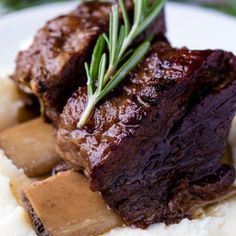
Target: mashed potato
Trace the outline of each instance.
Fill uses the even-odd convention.
[[[0,149],[0,190],[1,188],[0,195],[0,235],[3,236],[36,236],[36,235],[28,221],[24,209],[20,206],[19,201],[19,188],[29,183],[29,181],[22,171],[17,169],[9,159],[5,156]]]

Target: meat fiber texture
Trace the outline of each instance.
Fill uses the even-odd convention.
[[[225,143],[236,108],[236,59],[232,54],[220,50],[192,51],[185,48],[181,49],[174,49],[168,43],[159,41],[152,48],[147,56],[114,92],[97,106],[92,116],[82,130],[78,129],[77,124],[87,103],[87,94],[86,87],[81,87],[69,100],[61,116],[57,137],[58,141],[58,150],[63,159],[88,176],[92,190],[100,192],[110,207],[116,210],[123,217],[127,224],[131,224],[144,228],[155,222],[175,223],[186,217],[192,218],[194,210],[198,206],[213,202],[229,193],[235,178],[235,171],[233,167],[222,165],[221,161],[225,150]]]
[[[16,68],[14,73],[11,77],[24,92],[31,93],[37,96],[41,103],[43,111],[47,118],[53,121],[56,126],[57,119],[68,99],[79,86],[86,85],[86,80],[84,66],[85,61],[89,61],[95,42],[100,34],[108,31],[109,25],[109,16],[112,3],[102,3],[97,1],[93,1],[80,4],[77,9],[66,15],[60,16],[50,21],[41,29],[37,33],[32,44],[28,50],[22,51],[18,54],[16,61]],[[165,33],[165,22],[163,11],[137,40],[136,43],[142,41],[145,37],[151,33],[155,35],[159,33]],[[125,0],[130,14],[132,15],[133,7],[130,0]]]

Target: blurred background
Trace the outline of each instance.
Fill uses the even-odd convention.
[[[220,11],[227,12],[225,13],[230,14],[236,16],[236,0],[171,0],[169,1],[181,2],[200,5],[206,7],[214,8]],[[13,10],[17,10],[41,4],[43,4],[51,2],[68,1],[69,0],[0,0],[0,13],[3,14]]]

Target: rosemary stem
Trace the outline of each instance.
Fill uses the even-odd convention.
[[[150,46],[150,36],[136,48],[130,48],[135,39],[158,15],[165,1],[166,0],[153,0],[151,5],[148,0],[132,0],[134,4],[133,22],[130,21],[126,5],[124,0],[118,0],[121,9],[123,18],[123,24],[121,25],[119,21],[119,13],[118,4],[112,7],[110,18],[109,34],[101,34],[96,44],[92,55],[91,64],[85,63],[86,74],[88,81],[87,87],[88,91],[88,96],[87,105],[83,113],[77,126],[80,130],[84,126],[89,119],[97,103],[107,95],[113,91],[138,64],[149,50]]]
[[[130,33],[126,39],[125,37],[125,39],[120,52],[117,58],[116,57],[116,61],[120,61],[120,60],[132,41],[132,38],[134,31],[135,33],[136,27],[133,27],[132,31]],[[105,73],[105,78],[104,80],[105,84],[109,81],[110,77],[114,74],[116,67],[116,65],[111,64],[108,69],[106,75]]]
[[[132,42],[136,31],[137,29],[137,25],[135,24],[132,28],[129,34],[128,35],[124,40],[123,44],[118,56],[118,60],[120,60],[125,52]]]
[[[80,119],[80,120],[77,125],[77,128],[81,129],[86,123],[93,111],[98,101],[97,100],[97,96],[96,92],[93,96],[88,99],[88,102],[86,108],[83,113]]]
[[[105,75],[104,80],[105,85],[109,80],[111,76],[112,76],[115,71],[115,69],[114,65],[110,65]]]

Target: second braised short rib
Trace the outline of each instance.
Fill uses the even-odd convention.
[[[84,63],[90,58],[94,45],[99,35],[103,32],[107,32],[109,27],[109,15],[111,8],[111,3],[103,3],[95,1],[82,3],[73,11],[67,15],[60,16],[48,22],[43,28],[39,30],[34,39],[33,43],[28,50],[20,52],[16,60],[16,68],[15,72],[12,76],[12,78],[22,90],[28,93],[32,93],[40,99],[43,111],[45,115],[57,124],[57,119],[68,99],[71,95],[79,86],[86,85],[86,79],[84,73]],[[143,33],[137,40],[142,41],[145,37],[151,33],[156,34],[161,33],[165,33],[165,24],[164,13],[162,12],[153,23]],[[125,1],[131,13],[133,8],[130,0]]]

